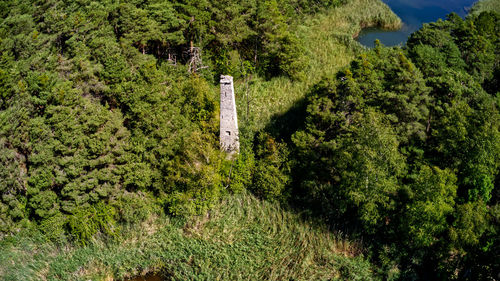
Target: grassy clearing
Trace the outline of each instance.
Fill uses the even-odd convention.
[[[167,280],[367,280],[374,279],[372,268],[362,255],[358,244],[338,235],[334,235],[320,226],[304,222],[297,215],[284,210],[275,203],[263,202],[247,194],[240,194],[229,198],[207,216],[195,218],[188,221],[174,220],[164,217],[154,217],[140,224],[125,229],[119,240],[107,241],[102,238],[96,238],[85,247],[59,246],[46,242],[41,234],[20,234],[0,242],[0,276],[3,280],[121,280],[125,278],[155,272],[165,275]]]
[[[238,110],[241,127],[250,126],[249,130],[259,130],[266,126],[274,116],[279,115],[287,111],[298,101],[304,97],[310,86],[316,83],[324,76],[333,74],[346,65],[360,52],[366,49],[353,39],[363,27],[374,26],[379,26],[389,29],[398,29],[401,25],[401,21],[390,9],[387,5],[378,0],[348,0],[346,4],[331,10],[327,13],[315,15],[298,25],[293,27],[298,36],[305,42],[305,54],[310,60],[310,64],[306,72],[306,79],[302,81],[292,81],[286,77],[277,77],[267,81],[261,78],[253,78],[246,81],[238,81],[235,87]]]

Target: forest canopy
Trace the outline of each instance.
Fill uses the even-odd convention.
[[[381,265],[389,269],[396,265],[402,268],[401,279],[449,279],[491,280],[499,270],[499,235],[500,99],[499,84],[500,56],[499,51],[500,17],[498,13],[486,12],[464,19],[454,14],[449,15],[447,20],[425,25],[410,37],[404,49],[383,47],[378,43],[375,48],[354,60],[350,66],[333,77],[326,77],[312,89],[309,99],[305,126],[292,135],[293,189],[296,203],[347,231],[357,232],[371,243]]]
[[[334,1],[147,1],[2,1],[0,30],[0,160],[3,168],[1,172],[0,231],[9,232],[31,220],[42,224],[56,221],[63,225],[79,220],[82,212],[100,212],[102,202],[121,208],[135,209],[129,204],[141,204],[142,194],[152,194],[169,213],[192,214],[205,211],[222,193],[222,159],[218,147],[218,111],[217,94],[212,88],[213,78],[222,73],[234,74],[251,70],[267,75],[288,75],[299,78],[302,64],[299,39],[287,30],[294,13],[312,13],[324,7],[340,4]],[[105,219],[90,232],[108,229]],[[131,220],[124,214],[119,220]]]
[[[405,47],[386,48],[379,43],[371,50],[355,47],[364,51],[340,72],[325,77],[304,92],[305,100],[287,113],[295,117],[263,126],[256,132],[241,126],[241,154],[232,162],[219,150],[219,111],[217,85],[219,74],[229,74],[242,81],[250,74],[267,79],[278,77],[302,83],[310,60],[304,54],[304,41],[292,30],[300,17],[345,4],[349,0],[183,1],[118,1],[8,0],[0,3],[0,198],[0,239],[24,229],[37,228],[51,241],[84,245],[97,234],[118,237],[122,226],[146,220],[153,213],[184,216],[207,214],[225,195],[248,190],[258,198],[279,204],[327,225],[332,232],[345,233],[364,242],[364,253],[377,268],[376,276],[390,280],[492,280],[499,271],[500,172],[500,16],[497,12],[476,10],[464,19],[455,14],[424,26],[410,37]]]

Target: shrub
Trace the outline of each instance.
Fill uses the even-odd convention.
[[[114,236],[118,235],[118,227],[115,220],[115,208],[102,202],[100,202],[93,206],[80,207],[76,213],[68,217],[68,221],[67,225],[69,229],[69,233],[77,243],[84,245],[95,235],[100,232],[107,235]]]

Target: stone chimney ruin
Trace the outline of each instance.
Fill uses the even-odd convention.
[[[233,77],[224,75],[221,75],[220,82],[221,91],[220,92],[220,141],[221,149],[225,151],[230,155],[233,155],[235,153],[239,153],[239,139],[237,115],[235,100],[233,81]]]

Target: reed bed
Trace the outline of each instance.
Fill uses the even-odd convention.
[[[243,193],[229,197],[207,215],[187,220],[155,216],[137,225],[125,226],[120,237],[110,240],[98,236],[86,246],[59,245],[46,241],[41,233],[21,233],[0,242],[0,275],[2,280],[124,280],[131,277],[155,273],[168,280],[375,280],[373,268],[363,256],[359,243],[350,240],[341,234],[328,231],[324,225],[305,221],[298,215],[284,209],[278,204],[259,200],[249,194]]]
[[[476,2],[472,8],[471,10],[471,14],[480,14],[481,12],[488,11],[492,11],[498,13],[500,13],[500,1],[496,0],[481,0],[477,2]]]

